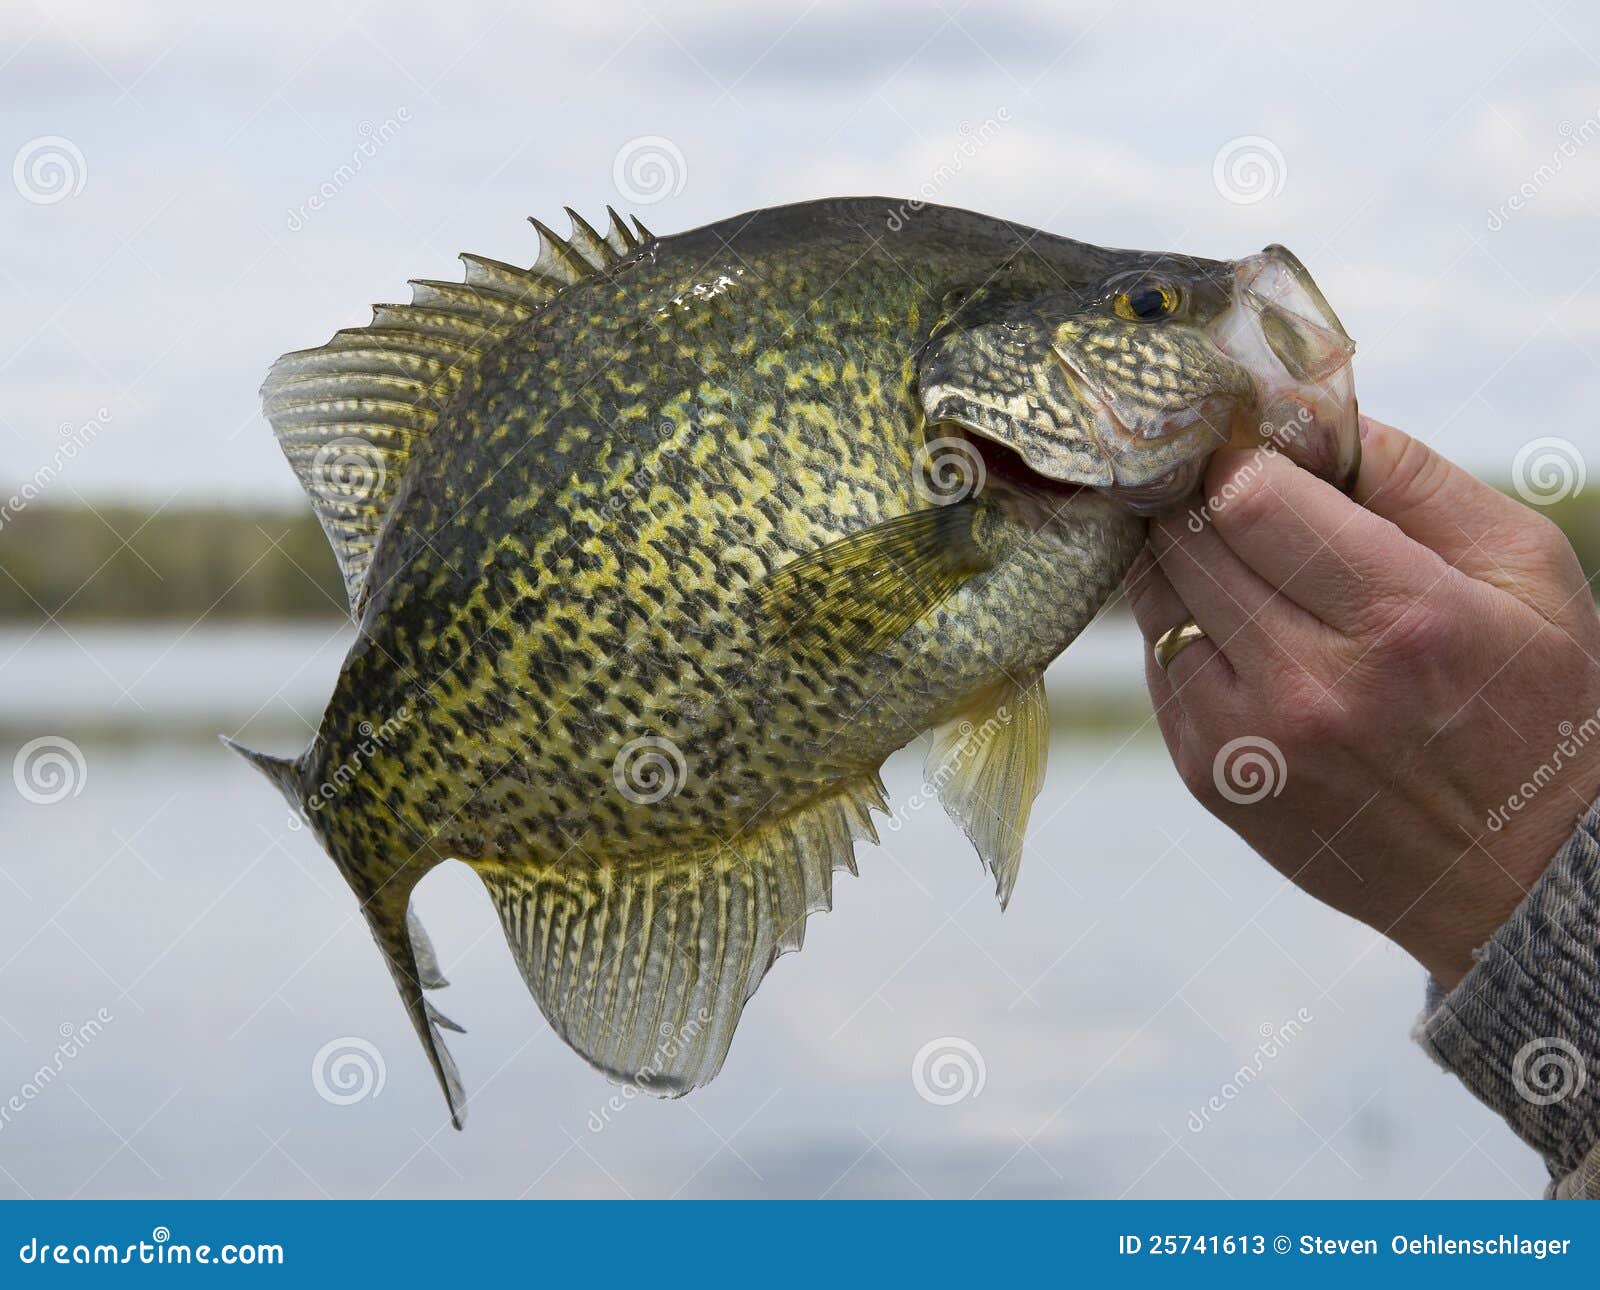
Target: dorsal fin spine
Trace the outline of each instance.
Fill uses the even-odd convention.
[[[560,276],[569,284],[580,280],[592,270],[588,262],[566,239],[561,237],[536,217],[529,217],[529,221],[534,227],[540,236],[540,251],[534,267],[536,272]]]
[[[622,256],[628,255],[640,245],[639,241],[627,227],[615,209],[608,205],[607,210],[609,223],[606,241]]]
[[[565,240],[534,218],[542,242],[536,263],[526,270],[482,256],[463,254],[464,283],[413,280],[411,302],[375,305],[370,326],[339,331],[321,348],[286,353],[274,364],[261,390],[264,409],[335,550],[354,614],[360,610],[367,570],[389,508],[417,443],[431,433],[442,409],[470,369],[515,328],[531,318],[568,286],[611,270],[639,246],[609,207],[610,227],[605,238],[569,208],[574,231]]]

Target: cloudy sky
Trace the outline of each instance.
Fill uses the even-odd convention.
[[[525,264],[536,248],[525,214],[562,226],[561,205],[597,215],[614,202],[665,234],[758,206],[839,193],[919,193],[1095,242],[1232,257],[1281,240],[1307,261],[1357,341],[1362,406],[1425,436],[1481,473],[1505,477],[1518,447],[1546,434],[1593,446],[1600,369],[1600,16],[1588,5],[1542,0],[1523,6],[1356,4],[1287,14],[1275,5],[924,2],[875,4],[419,5],[290,0],[262,10],[54,0],[5,6],[0,21],[0,315],[0,490],[11,492],[93,419],[105,428],[60,468],[50,499],[127,497],[186,505],[221,498],[294,502],[298,491],[257,409],[256,390],[273,357],[367,320],[370,302],[404,298],[407,277],[457,277],[463,248]]]

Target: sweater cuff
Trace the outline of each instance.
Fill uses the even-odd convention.
[[[1413,1032],[1417,1040],[1441,1066],[1457,1075],[1473,1094],[1502,1117],[1521,1138],[1545,1157],[1554,1177],[1568,1174],[1584,1160],[1600,1135],[1600,887],[1600,804],[1599,800],[1580,818],[1577,828],[1515,912],[1476,956],[1476,963],[1455,989],[1444,995],[1430,979],[1426,1009]]]

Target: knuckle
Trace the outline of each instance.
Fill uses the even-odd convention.
[[[1187,789],[1194,798],[1209,809],[1220,803],[1222,799],[1219,793],[1213,768],[1214,751],[1206,755],[1188,754],[1179,759],[1177,767],[1180,778]]]
[[[1402,602],[1397,598],[1389,602],[1382,626],[1373,632],[1373,651],[1381,665],[1407,675],[1437,668],[1443,660],[1454,656],[1462,627],[1457,617],[1421,599]]]
[[[1285,679],[1278,709],[1278,719],[1284,743],[1292,748],[1307,749],[1342,740],[1353,720],[1346,706],[1342,705],[1332,690],[1309,672],[1298,670]]]
[[[1383,488],[1392,498],[1391,505],[1406,510],[1425,505],[1450,482],[1451,464],[1419,440],[1406,436]]]
[[[1575,554],[1570,540],[1558,524],[1548,516],[1529,512],[1531,521],[1524,540],[1550,569],[1564,571],[1575,562]]]
[[[1448,607],[1456,603],[1461,594],[1460,575],[1435,553],[1406,544],[1407,558],[1368,580],[1351,609],[1352,634],[1369,648],[1380,649],[1393,642],[1398,657],[1405,655],[1408,642],[1423,646],[1431,643],[1434,635],[1448,630],[1451,619]]]
[[[1211,515],[1214,526],[1226,535],[1241,535],[1256,529],[1268,521],[1279,509],[1271,491],[1259,476],[1245,476],[1241,474],[1234,477],[1214,499],[1211,509]]]

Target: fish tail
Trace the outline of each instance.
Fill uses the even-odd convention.
[[[447,986],[426,931],[410,907],[410,890],[416,880],[403,881],[398,875],[375,892],[366,893],[358,877],[346,870],[344,874],[361,903],[361,908],[445,1096],[453,1128],[460,1130],[464,1125],[468,1100],[458,1070],[441,1032],[447,1030],[463,1034],[465,1029],[438,1010],[424,996],[424,991]]]
[[[355,895],[445,1095],[454,1128],[463,1128],[467,1098],[453,1059],[443,1041],[442,1030],[464,1031],[425,999],[423,991],[447,986],[428,935],[410,907],[410,897],[418,876],[413,872],[393,874],[378,884],[358,866],[350,865],[334,854],[333,859]],[[220,740],[263,773],[280,790],[293,809],[305,815],[305,790],[301,759],[283,758],[255,751],[224,735]]]
[[[223,734],[219,738],[226,747],[236,752],[265,775],[280,791],[292,807],[303,812],[303,788],[301,780],[301,767],[299,758],[283,758],[253,750]]]

